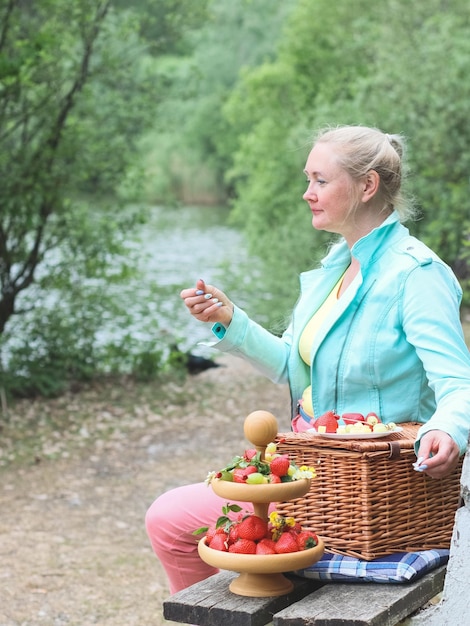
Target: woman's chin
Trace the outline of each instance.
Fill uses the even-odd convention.
[[[327,230],[326,226],[321,216],[319,215],[315,215],[315,213],[312,217],[312,227],[317,230]]]

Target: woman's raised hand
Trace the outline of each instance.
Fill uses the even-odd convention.
[[[200,321],[213,323],[218,322],[222,324],[226,327],[230,324],[233,314],[233,304],[223,292],[211,285],[207,285],[201,278],[196,282],[196,287],[182,290],[180,295],[191,314]]]

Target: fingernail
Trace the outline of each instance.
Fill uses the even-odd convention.
[[[212,301],[213,304],[217,303],[220,301],[216,298],[213,298]]]
[[[220,302],[217,302],[216,306],[219,307],[223,306],[223,302],[219,301]]]
[[[205,299],[208,300],[212,298],[212,294],[210,293],[206,293],[204,296]]]
[[[424,457],[419,457],[415,463],[415,465],[420,465],[424,459]]]
[[[419,467],[415,467],[414,469],[419,472],[422,472],[428,469],[428,466],[424,464],[425,465],[420,465]]]
[[[199,289],[199,290],[196,291],[196,295],[203,295],[204,293],[204,291]]]

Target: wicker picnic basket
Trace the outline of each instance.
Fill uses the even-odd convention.
[[[379,439],[359,440],[325,438],[307,433],[280,433],[277,440],[279,452],[288,454],[296,464],[315,467],[317,476],[312,482],[309,492],[301,498],[277,504],[277,510],[282,514],[292,516],[305,527],[313,530],[323,539],[327,551],[368,560],[396,552],[449,548],[453,529],[455,513],[459,505],[461,464],[451,476],[441,479],[432,479],[413,469],[412,464],[416,459],[413,446],[419,423],[401,424],[403,430]]]

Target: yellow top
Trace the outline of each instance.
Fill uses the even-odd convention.
[[[315,336],[324,321],[337,301],[339,292],[345,274],[343,274],[325,300],[306,325],[301,335],[299,342],[299,353],[303,361],[309,365],[310,363],[310,356],[311,350]],[[302,410],[313,418],[313,410],[311,398],[311,388],[309,385],[305,390],[302,396]]]
[[[344,274],[343,274],[323,303],[315,313],[305,327],[301,335],[299,342],[299,352],[302,359],[305,363],[310,364],[310,358],[311,348],[316,334],[333,307],[338,298],[338,294],[343,280]]]

